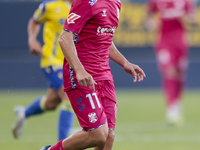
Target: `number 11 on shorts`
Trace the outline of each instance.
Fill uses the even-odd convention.
[[[96,94],[97,93],[92,93],[92,96],[91,94],[87,94],[86,97],[86,98],[90,98],[89,99],[92,109],[96,109],[95,108],[94,102],[92,97],[94,97],[96,100],[98,107],[101,108],[101,106],[98,98]]]

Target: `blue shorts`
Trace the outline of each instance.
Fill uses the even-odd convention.
[[[43,68],[42,69],[42,70],[45,76],[48,80],[48,87],[52,87],[55,92],[57,92],[62,85],[63,87],[63,69],[59,67],[47,66],[49,67]]]

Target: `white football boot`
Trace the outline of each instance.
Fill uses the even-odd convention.
[[[169,107],[167,111],[166,118],[167,124],[171,126],[176,126],[178,127],[183,126],[184,122],[183,112],[182,111],[182,107],[180,103],[178,103],[174,105]]]
[[[24,129],[25,121],[26,121],[25,118],[25,108],[22,106],[16,106],[14,107],[15,117],[15,121],[12,127],[12,131],[15,139],[16,137],[16,139],[19,138],[22,134]]]
[[[45,145],[47,146],[43,146],[40,150],[51,150],[49,149],[53,146],[51,145]]]

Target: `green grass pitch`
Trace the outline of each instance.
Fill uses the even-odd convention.
[[[133,90],[117,90],[118,110],[116,128],[115,132],[116,136],[113,150],[200,150],[200,94],[199,90],[188,90],[184,95],[184,105],[185,123],[183,127],[171,127],[167,126],[164,119],[165,115],[165,105],[161,91],[157,90]],[[46,93],[44,90],[13,90],[9,91],[5,90],[0,90],[0,150],[38,150],[41,146],[49,144],[55,144],[57,141],[57,122],[58,110],[27,119],[27,121],[24,133],[20,139],[16,140],[13,137],[11,131],[11,126],[14,120],[13,106],[20,104],[25,106],[28,104],[35,98]],[[80,129],[77,120],[75,120],[73,131]]]

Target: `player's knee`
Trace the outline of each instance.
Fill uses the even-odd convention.
[[[56,103],[46,102],[45,105],[46,110],[55,110],[56,109],[58,104]]]
[[[169,78],[177,78],[179,75],[179,73],[177,69],[175,68],[168,68],[164,69],[162,73],[164,77]]]
[[[52,105],[47,105],[46,108],[48,110],[55,110],[57,107],[58,106]]]
[[[100,131],[93,137],[93,144],[94,142],[96,146],[97,145],[99,147],[103,147],[104,146],[106,141],[108,137],[108,130],[104,130],[106,129],[102,130],[98,130]]]
[[[104,146],[106,142],[107,136],[103,135],[96,137],[95,142],[94,140],[95,145],[99,146],[100,147],[104,147]]]
[[[108,137],[109,141],[114,141],[115,138],[115,134],[113,130],[110,130],[108,134]]]

